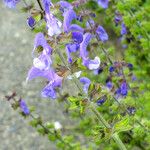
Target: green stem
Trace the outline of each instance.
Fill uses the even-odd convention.
[[[38,124],[48,133],[53,134],[54,134],[56,138],[66,146],[69,146],[67,147],[72,148],[72,146],[68,143],[65,142],[62,137],[57,135],[57,133],[54,133],[51,131],[41,123]],[[35,120],[36,118],[31,114],[30,113],[31,118]]]
[[[125,146],[119,137],[120,136],[116,133],[114,133],[112,137],[113,139],[117,144],[120,149],[121,150],[127,150]]]
[[[57,49],[56,50],[57,54],[58,54],[62,61],[64,65],[70,72],[73,76],[73,81],[81,93],[84,94],[81,87],[76,79],[76,78],[72,72],[71,69],[65,61],[65,59],[62,53],[60,53],[62,52]]]
[[[91,107],[90,107],[92,111],[97,117],[97,118],[99,121],[100,122],[107,128],[112,128],[110,126],[103,117],[100,113],[100,112],[97,111],[97,108],[96,110],[94,106],[91,101]]]
[[[90,107],[92,111],[97,117],[100,123],[101,123],[107,128],[111,128],[111,127],[103,117],[100,112],[98,112],[94,105],[91,103],[91,107]],[[113,139],[116,143],[120,149],[121,150],[127,150],[125,146],[119,137],[117,133],[114,133],[112,136]]]
[[[101,112],[98,112],[95,106],[90,100],[89,102],[91,107],[90,107],[93,112],[96,116],[99,121],[100,122],[107,128],[111,128],[111,127],[103,117],[100,113]],[[114,137],[114,134],[112,137],[116,142],[118,146],[120,149],[121,150],[126,150],[125,146],[124,145],[119,137],[120,136],[117,136],[116,132]],[[65,59],[62,53],[57,48],[56,50],[57,54],[58,54],[62,61],[65,66],[69,69],[70,73],[72,73],[71,68],[66,64]],[[77,88],[82,91],[83,94],[82,88],[81,90],[79,85],[78,84],[74,79],[76,78],[73,78],[74,83],[76,84]],[[121,142],[123,146],[122,147],[120,146],[121,144]],[[124,148],[124,149],[121,148],[125,147]]]

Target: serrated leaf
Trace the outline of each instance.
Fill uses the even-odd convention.
[[[132,127],[133,126],[129,125],[129,118],[124,118],[124,119],[115,124],[114,128],[114,132],[119,132],[117,133],[130,130]]]

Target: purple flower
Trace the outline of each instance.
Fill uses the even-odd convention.
[[[97,100],[97,105],[100,106],[105,102],[105,99],[99,99],[101,100]]]
[[[50,81],[51,80],[53,79],[52,72],[52,70],[41,70],[35,67],[33,67],[29,70],[26,81],[31,80],[38,77],[42,77],[45,78]]]
[[[30,113],[30,111],[26,104],[24,100],[21,99],[19,102],[20,107],[24,115],[29,115]]]
[[[108,39],[108,35],[105,30],[102,26],[98,26],[97,30],[96,31],[97,34],[100,41],[101,40],[103,42],[107,41]]]
[[[81,32],[75,31],[77,32],[72,32],[72,38],[74,42],[80,44],[83,40],[83,34]]]
[[[45,11],[45,17],[47,25],[46,24],[48,31],[48,35],[51,36],[60,34],[62,32],[61,29],[62,23],[50,12],[50,8],[52,5],[51,1],[49,0],[43,0],[43,3]]]
[[[66,47],[66,51],[68,59],[68,62],[71,63],[72,63],[72,59],[71,54],[72,52],[76,52],[79,48],[79,44],[67,44]]]
[[[50,84],[46,85],[46,88],[45,86],[41,93],[42,97],[56,99],[56,93],[55,89],[56,87],[60,87],[62,83],[62,77],[60,77],[55,73],[53,71],[53,79],[48,83]]]
[[[81,76],[80,81],[83,85],[83,90],[87,95],[88,91],[91,81],[86,77],[82,77]]]
[[[112,65],[109,69],[109,72],[113,72],[115,69]]]
[[[27,19],[27,25],[31,28],[33,28],[34,27],[36,23],[35,19],[31,16],[28,18]]]
[[[68,10],[69,9],[73,9],[73,6],[68,2],[64,1],[61,1],[57,3],[60,5],[60,11],[61,9],[63,13],[64,12]]]
[[[45,13],[50,13],[50,8],[52,5],[51,0],[42,0],[44,7]]]
[[[127,30],[125,24],[123,22],[121,25],[121,35],[123,35],[127,34]]]
[[[32,53],[34,57],[34,52],[36,49],[37,48],[39,47],[37,46],[42,46],[43,48],[43,54],[51,55],[50,54],[52,53],[52,49],[49,45],[45,39],[44,34],[42,33],[38,33],[35,38],[34,43],[34,48]]]
[[[42,90],[41,95],[42,97],[47,98],[56,99],[56,92],[54,88],[53,89],[52,85],[48,85]]]
[[[125,81],[123,82],[122,83],[120,87],[120,92],[122,96],[126,96],[128,93],[128,87],[126,82]]]
[[[16,6],[20,1],[21,0],[4,0],[5,5],[10,8],[15,8]]]
[[[69,29],[69,31],[78,31],[82,33],[84,32],[84,29],[78,25],[76,24],[72,24]]]
[[[51,64],[52,64],[52,62],[50,58],[51,57],[45,54],[41,54],[38,58],[34,58],[33,63],[34,67],[35,67],[41,70],[48,70],[49,69]]]
[[[56,97],[56,93],[55,89],[56,87],[60,87],[62,83],[62,77],[58,76],[54,71],[55,70],[50,69],[52,70],[41,70],[34,67],[32,67],[28,74],[27,80],[31,80],[37,77],[41,77],[45,78],[49,81],[50,81],[48,85],[43,89],[41,94],[43,98],[44,97],[49,97],[53,99],[57,98]]]
[[[46,78],[49,82],[49,83],[42,91],[41,95],[44,97],[56,98],[56,93],[55,88],[60,86],[62,82],[62,77],[59,77],[52,68],[51,66],[52,62],[50,58],[50,55],[52,51],[51,47],[49,45],[45,39],[43,34],[42,33],[38,33],[36,36],[35,40],[33,53],[38,46],[42,46],[43,47],[43,51],[41,53],[39,57],[34,58],[33,63],[33,67],[29,70],[28,75],[26,81],[31,80],[37,77],[41,77]]]
[[[89,59],[88,56],[87,47],[90,42],[91,38],[92,38],[92,34],[90,33],[85,33],[83,37],[83,40],[81,44],[80,45],[80,57],[81,57],[83,61],[83,65],[90,69],[91,70],[98,69],[100,65],[100,61],[99,57],[96,56],[94,59],[94,60]]]
[[[128,62],[127,66],[131,71],[133,68],[133,64],[129,63]]]
[[[77,19],[79,22],[83,22],[83,17],[84,16],[80,15],[78,17],[77,15]]]
[[[87,47],[90,42],[91,38],[92,38],[92,34],[90,33],[85,33],[83,37],[83,40],[81,44],[80,45],[80,55],[82,58],[86,58],[88,56]]]
[[[89,19],[86,23],[86,27],[89,28],[96,26],[95,25],[95,23],[93,19]]]
[[[132,75],[131,79],[133,80],[131,81],[136,81],[137,79],[135,75]]]
[[[94,70],[99,68],[101,61],[100,63],[100,58],[96,56],[93,60],[88,59],[90,58],[85,59],[84,57],[83,62],[84,67],[85,66],[90,70]]]
[[[72,20],[76,19],[76,14],[73,9],[71,9],[67,10],[64,14],[64,19],[63,26],[64,32],[69,32],[69,30]]]
[[[98,3],[101,7],[105,9],[109,7],[108,6],[109,0],[98,0]]]
[[[49,36],[58,35],[62,32],[61,29],[62,23],[52,14],[46,14],[46,20],[47,24],[48,34]]]
[[[51,48],[45,39],[43,34],[42,33],[38,33],[36,36],[34,44],[34,48],[32,54],[33,52],[33,56],[34,58],[33,63],[34,67],[40,70],[47,70],[49,69],[51,64],[52,64],[52,62],[49,55],[51,54],[52,50]],[[34,57],[34,53],[35,49],[39,46],[42,46],[43,50],[39,57]]]
[[[95,70],[94,69],[94,74],[97,75],[102,73],[103,72],[103,68],[99,68]]]
[[[116,24],[117,26],[121,20],[122,22],[122,16],[120,14],[116,13],[114,20]]]
[[[71,54],[72,52],[76,52],[79,48],[80,46],[79,45],[83,40],[83,33],[81,32],[75,31],[77,32],[73,31],[75,32],[72,32],[72,38],[73,42],[66,45],[66,51],[68,59],[68,62],[71,63],[72,63],[72,59]]]
[[[107,88],[112,89],[113,87],[113,85],[111,81],[110,81],[106,83]]]
[[[119,98],[121,96],[127,96],[128,92],[128,87],[126,82],[124,81],[123,81],[120,86],[121,87],[117,89],[115,93],[116,94],[116,98]]]
[[[119,87],[115,92],[115,93],[117,96],[118,97],[119,97],[121,93],[121,89]]]

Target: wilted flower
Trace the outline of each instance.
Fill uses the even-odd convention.
[[[21,0],[3,0],[6,6],[10,8],[15,8],[16,6],[20,1]]]
[[[29,115],[30,113],[30,111],[26,104],[24,100],[21,99],[19,102],[20,107],[24,115]]]
[[[83,90],[87,95],[88,91],[91,81],[86,77],[82,77],[81,76],[80,81],[83,85]]]
[[[98,4],[105,9],[109,7],[108,6],[109,0],[98,0]]]
[[[98,36],[99,40],[102,40],[100,41],[104,42],[108,40],[108,35],[105,30],[102,26],[98,26],[98,29],[97,27],[96,32]]]

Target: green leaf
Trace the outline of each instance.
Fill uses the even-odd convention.
[[[49,129],[54,128],[54,124],[53,124],[49,122],[47,122],[45,126],[47,126],[45,127]]]
[[[37,127],[39,123],[36,119],[29,122],[29,124],[33,127]]]
[[[39,134],[44,135],[47,133],[44,128],[40,127],[42,128],[38,128],[37,130]]]
[[[52,134],[48,134],[48,139],[51,141],[56,141],[56,136]]]
[[[129,118],[122,118],[124,119],[115,124],[114,128],[114,132],[119,132],[117,133],[130,130],[132,127],[133,126],[129,125]]]

